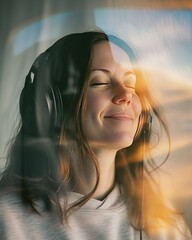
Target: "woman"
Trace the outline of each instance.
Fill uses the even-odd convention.
[[[1,179],[0,224],[0,232],[4,239],[150,239],[191,239],[188,230],[176,212],[168,207],[151,177],[151,171],[155,164],[149,159],[149,164],[144,165],[143,160],[149,152],[150,140],[152,135],[151,118],[163,128],[169,140],[168,130],[159,109],[152,99],[150,95],[143,77],[137,66],[137,60],[132,50],[125,42],[118,38],[101,32],[87,32],[71,34],[59,40],[36,59],[27,76],[20,100],[21,125],[17,135],[13,141],[9,152],[7,165]]]

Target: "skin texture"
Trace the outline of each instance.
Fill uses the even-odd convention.
[[[90,78],[89,79],[89,85],[87,94],[86,127],[85,131],[88,141],[98,160],[100,168],[100,182],[97,190],[95,194],[95,198],[100,198],[109,192],[114,183],[115,167],[115,157],[117,150],[127,147],[131,145],[138,125],[139,117],[141,113],[141,104],[135,90],[136,78],[129,58],[124,51],[115,44],[105,41],[95,45],[93,49],[93,53]]]

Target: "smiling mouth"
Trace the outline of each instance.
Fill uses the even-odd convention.
[[[104,116],[106,117],[103,117],[111,120],[124,121],[133,121],[133,118],[127,115],[126,115],[116,114],[118,115]]]

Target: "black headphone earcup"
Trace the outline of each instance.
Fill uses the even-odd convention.
[[[21,93],[20,100],[20,111],[22,122],[22,127],[25,135],[33,137],[39,137],[43,138],[52,137],[58,135],[58,131],[61,127],[63,115],[63,103],[61,94],[57,85],[52,81],[50,69],[51,69],[49,59],[49,50],[39,55],[34,62],[26,78],[24,87]]]
[[[30,74],[26,77],[26,82],[21,94],[20,99],[20,111],[22,122],[23,130],[25,135],[33,137],[53,137],[54,135],[58,135],[59,130],[60,132],[63,116],[63,103],[61,94],[57,85],[53,84],[48,89],[45,85],[36,84],[39,82],[35,80],[33,81],[29,80]]]
[[[50,136],[50,124],[51,124],[49,115],[49,111],[47,103],[45,96],[35,83],[26,83],[24,87],[21,94],[20,99],[20,111],[22,122],[23,130],[25,135],[35,137],[46,137]]]
[[[61,127],[63,119],[64,112],[63,111],[63,105],[62,96],[57,85],[56,84],[52,84],[49,89],[49,94],[45,96],[47,104],[49,111],[49,115],[52,131],[53,129],[55,135],[56,134],[61,130]]]

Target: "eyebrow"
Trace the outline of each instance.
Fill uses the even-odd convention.
[[[98,69],[92,69],[92,73],[94,71],[102,71],[107,73],[111,73],[111,71],[107,69],[100,68]],[[125,75],[134,74],[136,73],[132,70],[127,70],[124,74]]]
[[[110,73],[110,71],[106,69],[98,68],[100,69],[93,69],[90,71],[101,71],[105,72]]]

